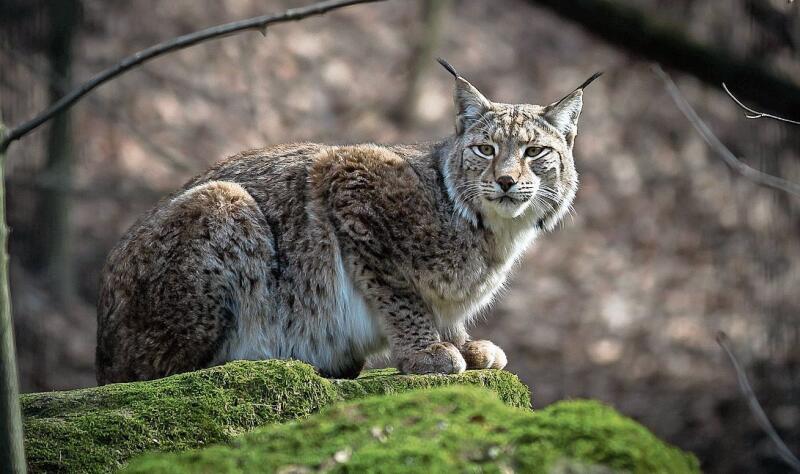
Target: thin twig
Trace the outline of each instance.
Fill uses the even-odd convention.
[[[73,90],[40,114],[29,120],[8,130],[0,142],[0,153],[4,152],[12,142],[19,139],[46,122],[61,111],[71,106],[90,91],[117,76],[145,62],[165,54],[183,49],[208,40],[231,35],[244,31],[255,30],[265,34],[268,25],[298,20],[311,16],[323,14],[333,10],[356,4],[379,2],[384,0],[329,0],[302,7],[290,9],[278,14],[266,15],[219,25],[177,37],[147,48],[127,57],[96,75]]]
[[[174,153],[150,139],[147,133],[143,132],[129,120],[115,109],[107,106],[95,96],[89,96],[87,102],[101,114],[119,123],[126,128],[135,139],[155,157],[160,159],[176,171],[189,171],[192,167],[183,156]],[[17,62],[25,67],[32,73],[57,88],[60,93],[67,93],[69,89],[68,83],[64,77],[50,71],[45,71],[26,56],[6,47],[0,46],[0,50],[5,53],[11,55]]]
[[[672,79],[657,65],[653,65],[652,69],[663,81],[669,94],[679,109],[712,149],[732,168],[746,178],[760,185],[787,192],[800,198],[800,185],[782,178],[765,173],[749,166],[740,160],[717,138],[684,97]]]
[[[780,437],[769,420],[757,399],[753,390],[745,373],[734,354],[727,344],[729,340],[727,336],[723,331],[717,333],[716,341],[726,353],[737,375],[738,382],[743,395],[748,403],[750,409],[758,423],[771,439],[775,445],[779,455],[783,461],[796,471],[800,473],[800,460],[793,454]]]
[[[793,124],[800,125],[800,121],[797,121],[774,115],[757,111],[749,107],[744,104],[732,93],[723,81],[722,86],[726,93],[743,109],[748,113],[744,114],[746,118],[751,119],[768,118]]]

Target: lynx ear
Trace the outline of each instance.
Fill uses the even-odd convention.
[[[562,133],[566,137],[570,146],[577,131],[577,123],[582,107],[582,103],[583,89],[603,73],[597,72],[572,92],[560,100],[550,105],[546,108],[544,116],[546,120]]]
[[[456,133],[460,134],[469,127],[471,123],[478,119],[487,111],[491,108],[491,102],[486,98],[473,86],[468,81],[458,74],[456,70],[448,62],[441,58],[436,60],[455,77],[456,83],[454,94],[454,101],[456,109]]]

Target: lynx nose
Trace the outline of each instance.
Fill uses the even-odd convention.
[[[497,177],[496,181],[503,191],[506,192],[516,183],[512,177],[508,175]]]

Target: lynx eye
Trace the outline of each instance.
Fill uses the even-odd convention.
[[[495,149],[493,145],[487,144],[482,144],[480,145],[475,145],[471,147],[472,151],[478,155],[484,158],[491,158],[495,153]]]
[[[535,159],[543,156],[547,154],[551,149],[547,147],[543,147],[531,146],[526,148],[524,153],[527,158]]]

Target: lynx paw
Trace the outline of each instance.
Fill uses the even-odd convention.
[[[398,367],[401,372],[409,374],[428,374],[432,373],[447,374],[457,374],[463,372],[466,368],[466,363],[464,358],[456,347],[452,343],[446,342],[438,342],[430,345],[425,349],[408,354],[401,359]]]
[[[501,369],[505,367],[507,363],[507,357],[502,349],[490,341],[484,340],[476,340],[474,341],[468,341],[461,347],[461,352],[466,362],[467,369]]]

